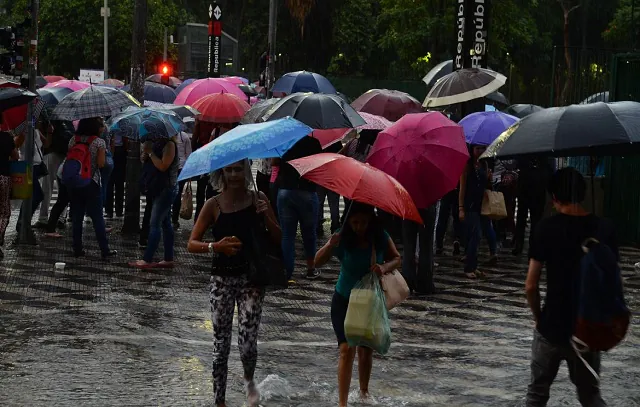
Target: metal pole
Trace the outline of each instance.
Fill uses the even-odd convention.
[[[39,0],[31,0],[31,23],[32,35],[30,36],[29,59],[29,88],[32,92],[36,91],[37,52],[38,32],[38,14]],[[22,244],[36,245],[37,241],[31,227],[33,199],[33,196],[23,201],[20,220],[21,226],[19,231],[18,242]],[[28,167],[33,175],[33,159],[35,151],[34,147],[35,125],[35,121],[33,115],[35,102],[31,101],[28,105],[27,113],[28,127],[27,134],[25,140],[25,158]],[[32,175],[33,183],[39,181]]]
[[[274,71],[275,47],[275,40],[277,20],[276,15],[276,0],[270,0],[269,7],[269,20],[268,43],[267,68],[266,71],[266,81],[268,96],[271,96],[271,88],[273,85],[272,81],[275,77]]]
[[[635,50],[636,48],[636,41],[637,39],[635,27],[635,0],[632,0],[631,5],[631,31],[632,39],[631,43],[632,45],[632,49]]]
[[[108,21],[109,15],[108,0],[104,0],[104,80],[108,79]]]
[[[165,62],[167,61],[167,57],[168,39],[168,30],[166,26],[164,29],[164,41],[163,58],[163,62]]]

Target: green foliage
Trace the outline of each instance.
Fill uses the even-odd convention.
[[[375,23],[372,4],[371,0],[346,0],[337,11],[333,21],[333,27],[332,40],[336,53],[332,58],[327,71],[334,75],[361,75],[365,66],[369,59],[374,44],[373,39],[375,32]]]
[[[632,31],[635,29],[635,38],[637,42],[638,25],[640,25],[640,1],[635,1],[635,6],[632,14],[632,0],[621,0],[614,16],[607,28],[602,34],[603,37],[608,44],[615,48],[620,48],[627,47],[633,39]]]

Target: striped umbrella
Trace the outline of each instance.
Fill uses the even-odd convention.
[[[423,104],[424,107],[431,108],[456,104],[465,102],[484,97],[496,91],[506,83],[507,78],[501,74],[487,69],[475,68],[463,69],[454,72],[439,79],[429,92]]]
[[[123,109],[130,106],[140,106],[140,103],[127,93],[119,90],[107,87],[90,86],[89,88],[78,91],[68,95],[54,108],[52,118],[58,120],[66,120],[71,121],[94,117],[105,117],[114,115],[118,113]]]

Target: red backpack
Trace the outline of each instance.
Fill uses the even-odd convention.
[[[75,144],[68,150],[65,162],[63,166],[61,179],[64,185],[70,188],[80,188],[88,186],[92,179],[92,159],[90,150],[90,146],[97,137],[93,136],[89,137],[87,141],[83,142],[81,136],[75,136]]]

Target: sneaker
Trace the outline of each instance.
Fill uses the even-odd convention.
[[[85,215],[84,222],[87,224],[91,224],[91,218],[90,218],[86,216]]]
[[[307,279],[315,279],[319,277],[321,273],[320,274],[320,270],[314,268],[307,271],[306,276]]]
[[[287,287],[290,288],[296,285],[298,283],[293,279],[289,279],[287,282]]]
[[[107,252],[102,254],[102,259],[105,260],[109,258],[110,257],[116,256],[118,252],[115,250],[110,250]]]

